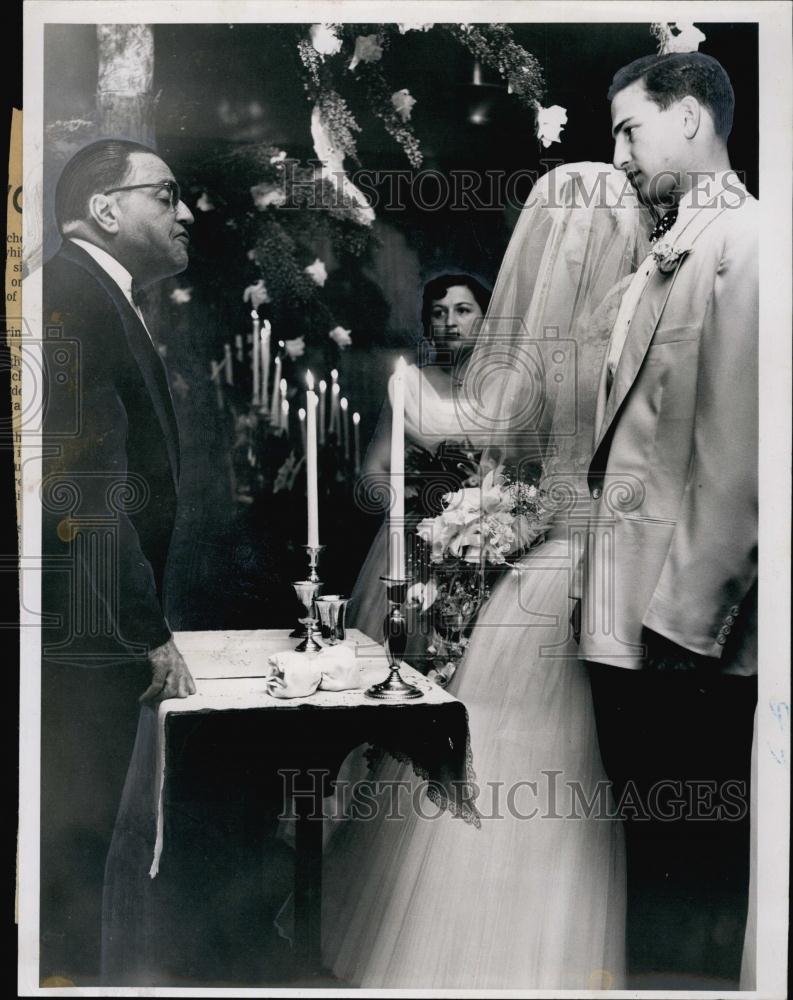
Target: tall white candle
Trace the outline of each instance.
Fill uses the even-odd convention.
[[[320,380],[319,385],[319,402],[318,406],[319,428],[319,444],[322,445],[325,443],[325,424],[326,402],[326,396],[327,384],[325,380]]]
[[[341,397],[340,404],[342,416],[341,420],[342,424],[342,435],[345,461],[350,459],[350,434],[349,425],[348,402],[347,398]]]
[[[289,429],[289,403],[285,398],[281,402],[281,421],[280,425],[282,430],[287,433]]]
[[[261,347],[259,331],[260,329],[260,322],[257,310],[251,310],[251,317],[253,322],[252,333],[252,356],[251,360],[252,368],[252,405],[258,407],[261,399],[260,392],[260,380],[261,376],[260,363],[260,351]]]
[[[339,418],[339,408],[338,404],[340,393],[340,388],[338,382],[338,371],[334,368],[331,372],[331,399],[329,429],[329,433],[336,433],[337,441],[340,435]]]
[[[224,350],[225,376],[227,385],[233,385],[233,363],[230,343],[224,343]]]
[[[235,337],[235,342],[236,358],[237,362],[242,363],[244,359],[243,346],[243,338],[241,334],[237,334]]]
[[[270,412],[270,420],[271,426],[278,427],[280,420],[280,402],[279,397],[282,362],[280,355],[275,358],[274,371],[274,376],[271,403]]]
[[[298,411],[298,415],[300,430],[302,448],[304,453],[306,452],[306,410],[301,407]]]
[[[268,409],[268,389],[270,365],[270,348],[271,324],[267,319],[262,324],[260,333],[261,341],[261,377],[260,402],[264,412],[266,413]]]
[[[354,470],[356,474],[360,473],[361,464],[360,447],[360,415],[358,412],[354,412],[352,416],[354,436]]]
[[[306,444],[307,507],[308,529],[307,545],[315,548],[319,546],[318,523],[318,487],[317,464],[317,410],[318,400],[314,388],[314,378],[309,370],[306,375],[307,393]]]
[[[396,579],[403,579],[405,574],[404,501],[404,458],[405,454],[404,433],[404,405],[405,393],[404,374],[406,366],[404,358],[400,357],[397,362],[393,379],[391,451],[390,460],[390,480],[392,499],[389,522],[389,577]]]

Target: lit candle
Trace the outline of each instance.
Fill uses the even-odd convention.
[[[404,358],[400,357],[397,362],[393,379],[391,447],[390,462],[391,506],[389,521],[389,553],[388,574],[393,579],[405,579],[404,511],[404,400],[405,396],[404,373],[406,366]]]
[[[230,344],[226,343],[224,345],[224,353],[225,375],[227,385],[233,385],[233,362]]]
[[[268,388],[270,364],[270,347],[271,325],[267,319],[263,321],[260,334],[261,340],[261,378],[260,401],[263,411],[266,413],[268,409]]]
[[[236,359],[239,363],[242,363],[244,359],[243,350],[243,338],[241,334],[237,334],[235,337]]]
[[[338,439],[340,434],[339,419],[339,409],[338,404],[340,389],[338,382],[338,371],[334,368],[331,372],[331,408],[329,426],[329,433],[336,433]]]
[[[298,411],[298,415],[300,427],[301,442],[304,454],[305,454],[306,450],[306,410],[301,407]]]
[[[280,354],[276,356],[274,367],[274,376],[271,403],[270,412],[270,422],[273,427],[278,426],[280,418],[280,412],[279,397],[281,374],[282,362]]]
[[[343,396],[340,400],[340,404],[342,415],[342,419],[344,455],[346,461],[349,461],[350,455],[350,438],[349,425],[348,402]]]
[[[360,415],[358,412],[354,412],[352,416],[354,439],[354,470],[356,474],[360,473],[361,462],[360,458]]]
[[[327,384],[325,380],[320,380],[319,385],[319,403],[318,407],[319,425],[319,444],[325,444],[325,424],[326,396]]]
[[[329,428],[329,434],[335,433],[338,442],[340,436],[339,405],[340,387],[337,382],[331,385],[331,402]]]
[[[288,434],[289,424],[289,403],[285,398],[281,402],[281,429]]]
[[[286,400],[287,396],[287,381],[285,378],[281,378],[279,383],[280,395],[282,404]]]
[[[314,389],[314,378],[309,370],[306,375],[307,392],[306,451],[307,502],[308,531],[307,546],[314,548],[319,547],[318,522],[318,488],[317,465],[317,411],[318,399]]]
[[[260,404],[260,379],[261,375],[260,364],[260,352],[261,346],[259,333],[260,325],[258,313],[256,310],[251,310],[251,317],[253,321],[252,336],[252,360],[251,358],[253,380],[252,405],[258,407]]]

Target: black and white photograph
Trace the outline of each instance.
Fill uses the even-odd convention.
[[[181,2],[29,0],[24,7],[20,247],[7,242],[6,341],[20,394],[10,413],[20,522],[20,830],[17,864],[19,995],[306,995],[413,990],[413,995],[618,996],[787,997],[790,710],[791,202],[792,6],[782,2]]]

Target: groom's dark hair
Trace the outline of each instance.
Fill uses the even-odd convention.
[[[699,52],[644,56],[617,71],[608,92],[608,101],[612,100],[617,93],[639,80],[643,82],[648,96],[662,109],[666,109],[673,103],[689,95],[694,97],[711,112],[717,134],[726,141],[732,128],[734,107],[734,93],[729,77],[723,67],[716,59]]]

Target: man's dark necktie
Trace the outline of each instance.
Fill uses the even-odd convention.
[[[142,305],[145,300],[144,290],[133,280],[131,288],[131,296],[133,304],[136,308],[141,309]]]
[[[654,243],[666,234],[676,221],[678,214],[678,208],[676,207],[669,210],[655,225],[650,236],[650,242]]]

